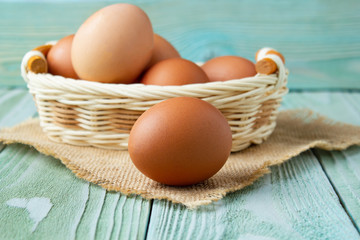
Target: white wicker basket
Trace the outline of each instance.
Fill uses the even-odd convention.
[[[40,51],[30,51],[24,56],[21,67],[23,79],[27,82],[30,93],[34,96],[39,115],[41,127],[50,139],[54,141],[83,146],[92,146],[111,149],[127,150],[129,133],[134,123],[143,112],[155,104],[166,99],[182,96],[187,96],[199,98],[208,102],[220,110],[227,119],[232,131],[233,140],[232,147],[232,152],[241,150],[252,144],[260,144],[271,134],[275,127],[278,111],[282,98],[288,91],[286,87],[288,72],[280,58],[275,55],[267,55],[262,57],[270,58],[277,64],[278,70],[275,74],[269,75],[258,74],[253,77],[232,80],[224,82],[216,82],[178,86],[157,86],[138,84],[107,84],[66,78],[45,73],[37,74],[27,70],[27,62],[33,56],[39,56],[45,60],[45,56]]]

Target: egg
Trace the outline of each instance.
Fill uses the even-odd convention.
[[[179,58],[181,57],[178,51],[177,51],[173,45],[164,38],[157,34],[154,34],[154,46],[152,56],[150,61],[148,64],[147,68],[149,68],[159,62],[163,60],[169,59],[172,58]]]
[[[199,66],[192,62],[188,60],[181,58],[171,58],[159,62],[153,66],[147,71],[144,74],[141,81],[143,84],[150,85],[181,85],[197,83],[204,83],[210,81],[205,73]]]
[[[74,69],[72,64],[71,57],[71,49],[74,36],[74,34],[72,34],[61,39],[54,45],[52,46],[48,52],[47,57],[48,68],[48,72],[54,75],[60,75],[64,77],[69,78],[77,79],[79,78]]]
[[[211,82],[218,81],[225,81],[234,79],[238,79],[255,76],[257,73],[255,69],[255,64],[251,61],[245,58],[237,56],[222,56],[211,59],[201,66],[204,71],[205,71]]]
[[[82,79],[106,83],[129,83],[134,82],[149,62],[152,54],[154,38],[152,26],[149,18],[143,10],[134,5],[123,3],[118,3],[102,8],[89,17],[80,27],[76,33],[73,42],[71,56],[75,71]]]
[[[199,183],[209,178],[219,171],[227,160],[230,154],[232,143],[232,135],[230,127],[226,119],[219,110],[212,105],[200,99],[189,97],[177,97],[166,100],[154,105],[142,114],[135,123],[131,130],[129,138],[128,149],[131,159],[138,170],[148,177],[158,182],[169,185],[184,186]]]

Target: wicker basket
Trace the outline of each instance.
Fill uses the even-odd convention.
[[[210,103],[222,112],[227,119],[232,131],[233,140],[232,145],[232,151],[238,151],[248,147],[251,143],[260,144],[271,134],[275,127],[278,111],[282,98],[288,91],[286,87],[288,72],[280,58],[275,55],[266,55],[278,65],[277,74],[267,75],[258,74],[253,77],[232,80],[224,82],[214,82],[202,84],[192,84],[180,86],[155,86],[139,84],[108,84],[65,78],[45,73],[38,74],[28,71],[27,64],[31,56],[38,56],[45,60],[45,56],[39,51],[30,51],[24,57],[22,63],[22,76],[27,83],[30,92],[34,97],[39,115],[41,127],[50,139],[54,141],[83,146],[92,146],[110,149],[127,150],[129,133],[134,123],[143,112],[155,104],[166,99],[182,96],[187,96],[199,98]]]

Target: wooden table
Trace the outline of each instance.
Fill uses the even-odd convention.
[[[108,192],[98,186],[77,178],[55,158],[45,156],[28,146],[16,144],[7,146],[0,145],[0,239],[207,239],[359,239],[360,213],[360,147],[354,146],[342,151],[309,150],[281,165],[270,168],[272,172],[245,189],[229,194],[222,200],[195,210],[189,210],[180,205],[158,200],[149,201],[137,196],[127,196],[114,192]],[[156,32],[168,39],[179,51],[183,57],[195,61],[204,61],[218,55],[239,55],[253,60],[255,52],[261,47],[270,46],[279,50],[285,55],[290,72],[289,83],[290,93],[284,98],[282,109],[309,108],[340,121],[360,125],[360,4],[358,0],[341,1],[278,1],[270,2],[265,0],[245,1],[192,1],[188,0],[164,1],[147,0],[135,2],[148,13]],[[110,3],[60,0],[53,2],[0,2],[0,127],[12,126],[28,118],[36,116],[36,109],[24,82],[20,76],[20,64],[23,54],[34,47],[75,32],[79,26],[92,12]]]

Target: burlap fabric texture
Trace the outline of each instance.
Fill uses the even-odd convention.
[[[306,110],[291,110],[280,112],[277,121],[277,127],[269,138],[263,144],[255,145],[236,153],[232,153],[225,165],[218,173],[211,178],[201,183],[186,187],[175,187],[163,185],[149,179],[140,173],[131,162],[128,152],[124,151],[107,150],[91,147],[83,147],[51,142],[41,130],[38,119],[31,119],[11,128],[0,130],[0,140],[6,144],[21,143],[33,146],[40,152],[60,159],[65,166],[73,171],[78,177],[99,185],[109,190],[119,191],[125,194],[138,194],[148,199],[167,199],[176,203],[180,203],[192,208],[218,200],[224,197],[227,193],[241,189],[251,184],[260,177],[269,172],[269,167],[283,162],[310,148],[316,147],[328,150],[340,150],[356,144],[360,146],[360,127],[333,121]]]

